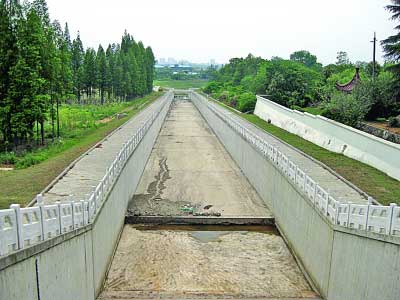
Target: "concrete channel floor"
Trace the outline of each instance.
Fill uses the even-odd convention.
[[[255,231],[241,230],[236,227],[233,231],[217,231],[177,230],[159,228],[144,230],[133,225],[126,225],[124,229],[106,281],[105,288],[97,300],[148,299],[291,299],[321,299],[311,289],[281,237],[275,231]]]
[[[149,227],[129,224],[125,226],[106,280],[104,289],[98,299],[106,300],[129,299],[306,299],[321,299],[311,289],[283,240],[273,227],[254,230],[225,226],[211,229],[200,225],[191,229],[184,227]],[[135,195],[129,205],[131,211],[145,215],[158,215],[162,216],[188,214],[180,209],[185,204],[195,208],[197,212],[210,212],[221,213],[221,217],[271,217],[270,211],[263,205],[261,200],[192,103],[185,101],[175,101],[156,142]],[[213,206],[205,211],[206,206]]]
[[[188,215],[188,211],[202,215],[228,217],[259,217],[272,218],[272,214],[263,202],[237,166],[196,108],[191,102],[182,100],[175,100],[155,144],[136,192],[128,207],[128,213],[143,216],[171,216]]]

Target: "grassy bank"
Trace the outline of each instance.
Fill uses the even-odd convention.
[[[400,206],[400,181],[392,178],[375,168],[340,154],[329,151],[284,130],[265,121],[254,115],[243,114],[231,109],[231,111],[262,129],[282,140],[323,163],[354,184],[362,190],[386,206],[391,203],[396,203]],[[214,101],[223,107],[227,107],[216,101]]]
[[[90,127],[86,129],[77,129],[73,135],[66,138],[61,142],[38,151],[31,154],[33,156],[41,156],[44,158],[42,162],[25,169],[9,171],[0,171],[0,208],[6,208],[12,203],[26,204],[37,194],[41,191],[73,161],[107,135],[127,121],[138,112],[151,103],[161,95],[161,93],[153,93],[153,94],[131,102],[120,107],[120,112],[125,112],[127,116],[121,119],[113,118],[109,120],[100,122],[95,126]]]
[[[179,89],[200,88],[204,87],[207,84],[208,80],[200,79],[192,79],[190,80],[172,80],[154,81],[154,85],[163,87]]]

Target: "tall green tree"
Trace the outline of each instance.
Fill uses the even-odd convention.
[[[108,69],[106,55],[102,46],[100,45],[97,52],[96,59],[97,82],[97,85],[99,89],[101,101],[102,106],[104,103],[104,98],[106,89],[107,89],[109,77],[108,73],[109,71]]]
[[[69,50],[71,51],[72,49],[72,43],[71,39],[70,34],[68,23],[65,23],[64,31],[63,33],[64,39],[66,43]]]
[[[74,41],[73,40],[72,47],[71,59],[72,63],[73,85],[73,89],[77,99],[78,103],[81,103],[81,93],[83,86],[83,76],[84,78],[83,72],[84,50],[82,42],[80,38],[80,36],[79,31],[77,37]]]
[[[341,65],[346,65],[350,64],[350,62],[347,52],[343,51],[339,51],[337,54],[337,58],[336,65],[343,66]]]
[[[154,72],[155,58],[151,47],[147,47],[146,50],[145,57],[146,55],[146,72],[147,76],[146,85],[147,89],[146,92],[149,93],[153,90]]]
[[[395,28],[397,33],[385,39],[381,42],[386,58],[393,63],[389,68],[393,71],[400,77],[400,23]],[[392,4],[385,7],[392,15],[391,19],[397,22],[400,20],[400,0],[391,0]],[[396,85],[399,87],[400,84]]]
[[[52,85],[55,94],[56,100],[56,108],[57,130],[57,136],[60,137],[59,110],[60,102],[70,97],[71,94],[73,94],[73,82],[72,47],[71,42],[69,36],[68,27],[66,26],[67,31],[63,31],[58,21],[53,21],[53,27],[55,38],[56,54],[54,59],[53,70],[55,74],[55,79]]]
[[[290,60],[295,61],[301,63],[310,68],[316,68],[321,69],[322,67],[322,65],[317,62],[317,57],[309,52],[310,51],[303,50],[299,50],[301,51],[296,51],[290,55]]]
[[[83,64],[83,85],[86,92],[87,97],[90,99],[92,98],[94,88],[96,87],[97,79],[96,74],[97,76],[96,69],[96,51],[92,48],[88,48],[85,53]]]
[[[9,74],[11,69],[17,63],[17,39],[15,29],[13,22],[12,11],[15,11],[9,2],[4,0],[0,2],[0,75],[0,126],[2,137],[5,145],[12,142],[12,135],[11,112],[12,100],[8,96],[11,82]]]
[[[33,138],[33,130],[36,121],[41,124],[42,144],[44,141],[44,123],[48,106],[48,95],[42,93],[47,82],[42,76],[42,63],[41,50],[47,42],[40,18],[32,8],[27,14],[26,20],[19,20],[17,28],[17,39],[18,51],[17,64],[10,69],[10,85],[8,97],[12,101],[11,112],[12,133],[15,145]]]
[[[108,98],[111,99],[114,97],[114,93],[115,63],[115,44],[111,45],[109,45],[106,51],[106,57],[108,69],[107,78],[107,83],[106,90],[108,94]]]

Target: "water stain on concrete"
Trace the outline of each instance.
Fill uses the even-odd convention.
[[[166,157],[162,157],[158,163],[159,169],[154,181],[150,182],[146,190],[147,194],[136,194],[131,201],[128,208],[127,215],[142,216],[177,216],[186,214],[182,211],[182,207],[190,205],[189,206],[197,208],[199,205],[181,201],[171,201],[167,198],[163,198],[163,192],[165,189],[167,180],[171,179]]]

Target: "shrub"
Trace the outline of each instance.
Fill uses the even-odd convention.
[[[397,117],[390,117],[389,120],[389,126],[392,127],[400,127],[400,122],[398,118],[400,117],[395,118]]]
[[[18,169],[22,169],[27,168],[31,166],[35,165],[46,159],[43,157],[38,157],[33,154],[29,153],[23,157],[18,160],[15,165],[15,168]]]
[[[352,94],[348,94],[337,92],[333,96],[330,102],[325,103],[323,112],[323,116],[334,120],[350,126],[355,126],[363,120],[369,109],[371,104],[362,97],[358,97],[358,95],[354,93]]]
[[[206,86],[206,87],[203,88],[203,91],[208,94],[211,94],[217,91],[221,88],[221,84],[217,82],[213,81],[209,82]]]
[[[0,154],[0,164],[6,164],[8,165],[15,164],[17,160],[16,154],[13,152],[5,152]]]
[[[237,107],[241,112],[245,112],[254,111],[256,103],[256,97],[254,94],[247,92],[249,93],[244,93],[239,95],[238,98],[238,102]]]

